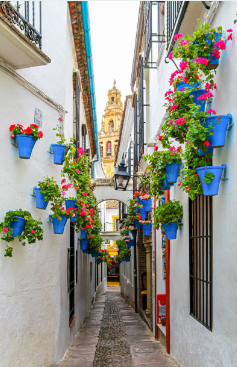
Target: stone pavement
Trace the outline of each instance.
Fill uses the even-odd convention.
[[[110,289],[105,294],[98,297],[88,317],[66,353],[64,360],[57,364],[57,366],[66,367],[133,367],[178,367],[178,365],[167,355],[163,346],[155,340],[149,329],[137,313],[136,315],[133,309],[126,303],[120,295],[118,286]]]

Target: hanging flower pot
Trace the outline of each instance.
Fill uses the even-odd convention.
[[[210,143],[210,147],[213,148],[222,147],[225,145],[225,141],[227,128],[232,117],[230,113],[226,115],[217,115],[206,117],[205,120],[204,127],[208,128],[210,128],[208,129],[214,133],[209,136],[208,140]]]
[[[151,235],[152,223],[150,224],[144,224],[146,223],[142,224],[143,230],[143,232],[145,236],[149,236]]]
[[[144,208],[147,212],[150,211],[151,211],[151,199],[146,199],[142,200],[142,203]]]
[[[173,183],[175,183],[177,181],[180,169],[181,164],[173,162],[174,163],[167,164],[166,167],[166,177],[168,184]]]
[[[135,238],[137,234],[137,229],[133,229],[135,230],[131,230],[132,236]]]
[[[98,265],[99,265],[104,261],[102,260],[97,260],[99,259],[96,260]]]
[[[142,217],[142,219],[147,219],[147,212],[144,208],[143,206],[143,208],[139,208],[140,213]]]
[[[125,260],[126,262],[130,262],[130,256],[125,256]]]
[[[176,87],[178,91],[184,90],[195,89],[193,88],[197,89],[198,88],[200,84],[198,83],[194,84],[184,83],[186,82],[181,82],[177,84]]]
[[[12,235],[13,237],[20,236],[22,233],[24,229],[26,224],[26,220],[24,218],[17,216],[14,217],[18,220],[16,221],[14,221],[10,223],[10,228],[13,229],[13,233]]]
[[[209,61],[206,67],[207,70],[211,70],[216,69],[219,65],[219,58],[218,58],[214,55],[213,55],[215,48],[214,46],[213,48],[210,55],[208,59]],[[220,39],[222,35],[216,32],[215,33],[215,37],[216,35],[215,42],[214,40],[213,45]],[[211,44],[212,40],[213,39],[208,38],[208,33],[206,39],[207,43],[207,47]]]
[[[202,187],[204,196],[211,196],[218,195],[219,185],[223,170],[227,167],[224,163],[222,166],[209,166],[196,168],[199,178],[202,184]],[[215,175],[212,179],[212,177],[208,178],[208,182],[204,182],[204,180],[207,181],[206,173]]]
[[[54,159],[54,164],[62,165],[63,163],[64,157],[66,156],[68,149],[69,148],[65,145],[61,144],[51,144],[51,145],[53,151]]]
[[[18,148],[19,158],[26,159],[30,159],[33,148],[37,140],[31,135],[18,134],[14,136],[17,138],[17,144]]]
[[[203,156],[207,154],[208,153],[214,154],[213,153],[213,148],[211,148],[210,145],[207,149],[207,151],[203,151],[200,149],[198,149],[198,154],[199,156]]]
[[[131,246],[131,240],[127,240],[126,243],[127,246],[130,250]]]
[[[44,196],[40,191],[40,188],[36,187],[34,187],[35,192],[36,196],[36,208],[43,209],[45,210],[47,207],[48,203],[49,202],[45,201]]]
[[[93,250],[91,253],[92,257],[98,257],[99,256],[99,252],[97,252]]]
[[[136,220],[134,221],[137,229],[141,229],[141,223],[140,225],[139,220]]]
[[[177,235],[177,232],[178,226],[177,222],[172,222],[170,223],[162,223],[163,227],[164,227],[167,239],[170,240],[176,239]]]
[[[88,249],[88,242],[90,242],[86,239],[80,239],[81,250],[87,251]]]
[[[56,234],[63,234],[64,230],[68,217],[66,216],[61,216],[61,218],[59,221],[56,217],[52,217],[52,220],[54,232]]]
[[[70,199],[64,199],[65,201],[66,209],[75,208],[77,208],[76,204],[76,200]],[[76,213],[73,214],[74,216],[70,218],[70,221],[73,222],[77,222],[77,215],[74,214]]]
[[[198,112],[204,112],[205,110],[206,100],[198,100],[198,96],[199,97],[202,95],[206,94],[206,91],[202,89],[201,90],[197,90],[191,91],[191,95],[193,96],[193,103],[195,103],[198,107],[199,105],[199,109]]]
[[[81,237],[81,239],[86,239],[87,237],[88,231],[85,231],[81,229],[80,231]]]

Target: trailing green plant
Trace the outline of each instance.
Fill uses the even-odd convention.
[[[56,131],[56,136],[59,140],[58,139],[57,144],[62,145],[66,144],[66,139],[62,136],[63,134],[63,129],[62,122],[63,124],[63,119],[61,117],[57,120],[59,121],[57,126],[52,130]]]
[[[61,196],[60,189],[57,183],[52,176],[50,179],[49,177],[45,176],[42,181],[38,181],[38,186],[40,189],[41,194],[45,195],[44,196],[45,201],[50,202],[48,201],[52,201],[54,198],[58,198]]]
[[[154,224],[156,229],[159,229],[160,227],[163,223],[167,224],[168,223],[177,222],[178,226],[178,227],[182,227],[183,224],[179,221],[183,216],[183,209],[179,201],[175,201],[169,200],[167,202],[162,205],[157,207],[154,212]]]
[[[15,237],[12,236],[14,230],[10,226],[12,222],[17,221],[16,216],[26,219],[26,224],[24,229],[21,235],[16,236],[24,247],[27,241],[29,244],[34,243],[38,240],[43,240],[43,229],[41,228],[42,222],[39,220],[35,220],[32,216],[30,212],[20,209],[15,210],[7,212],[4,219],[0,224],[0,230],[3,234],[1,238],[8,243],[13,241]],[[13,247],[7,245],[4,256],[12,257]]]

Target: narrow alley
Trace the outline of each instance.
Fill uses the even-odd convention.
[[[155,340],[150,330],[140,317],[124,300],[121,296],[119,287],[109,287],[106,293],[98,297],[91,310],[88,317],[68,350],[63,360],[53,366],[70,367],[117,367],[146,366],[153,367],[157,366],[162,367],[178,367],[178,364],[173,361],[166,353],[165,349],[161,343]]]

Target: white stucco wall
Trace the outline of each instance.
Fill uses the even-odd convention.
[[[48,366],[61,359],[85,319],[96,293],[103,293],[106,288],[106,269],[101,276],[98,268],[98,277],[94,258],[81,252],[75,235],[75,250],[78,249],[78,281],[75,287],[75,321],[73,326],[69,329],[69,300],[67,286],[67,250],[70,244],[69,235],[70,226],[68,221],[63,235],[54,235],[52,225],[48,220],[50,206],[44,211],[35,208],[35,199],[30,195],[34,186],[45,176],[53,176],[60,183],[60,171],[61,167],[53,164],[53,157],[48,151],[51,143],[57,142],[53,129],[56,125],[59,115],[58,111],[26,89],[15,80],[1,71],[0,76],[1,113],[0,160],[2,169],[0,173],[1,201],[0,222],[7,211],[20,208],[30,211],[34,218],[39,218],[43,221],[44,241],[22,247],[16,239],[13,243],[13,259],[4,257],[5,241],[0,241],[0,303],[2,311],[0,318],[0,345],[1,365],[5,367]],[[47,1],[42,4],[43,51],[51,58],[52,63],[46,66],[20,70],[21,75],[63,106],[67,113],[65,119],[64,132],[67,139],[72,136],[73,126],[73,72],[76,66],[67,2],[59,2]],[[17,148],[12,145],[8,128],[13,123],[21,123],[26,126],[33,122],[35,106],[43,112],[43,139],[36,143],[30,160],[19,159]],[[81,98],[80,123],[86,122],[82,99]],[[90,262],[92,262],[92,276],[90,280]]]
[[[235,367],[237,359],[237,340],[236,325],[237,311],[236,304],[237,300],[236,285],[237,274],[235,261],[237,254],[235,235],[235,214],[237,203],[235,192],[235,179],[237,175],[237,170],[235,162],[235,151],[237,143],[237,135],[235,125],[227,134],[225,147],[214,150],[213,165],[227,164],[227,180],[220,183],[219,195],[213,198],[213,328],[211,332],[190,316],[189,265],[189,233],[188,196],[179,189],[176,184],[170,191],[171,199],[180,200],[183,206],[184,215],[183,220],[184,227],[178,231],[177,239],[171,241],[170,246],[171,251],[170,268],[170,292],[171,354],[185,367],[198,367],[202,366],[209,367]],[[234,21],[237,2],[221,2],[211,25],[215,26],[222,25],[225,30],[229,28],[234,29],[234,41],[227,44],[227,48],[222,54],[215,79],[217,87],[211,108],[215,109],[218,114],[224,114],[231,113],[235,122],[237,111],[234,91],[237,79],[235,60],[237,55],[236,34],[236,27]],[[171,73],[175,70],[172,63],[164,63],[165,51],[157,69],[150,71],[149,89],[150,105],[150,125],[149,130],[151,134],[156,134],[165,112],[163,107],[165,91],[169,88],[168,80]],[[157,231],[157,292],[162,294],[165,289],[161,269],[161,238],[160,231]]]

